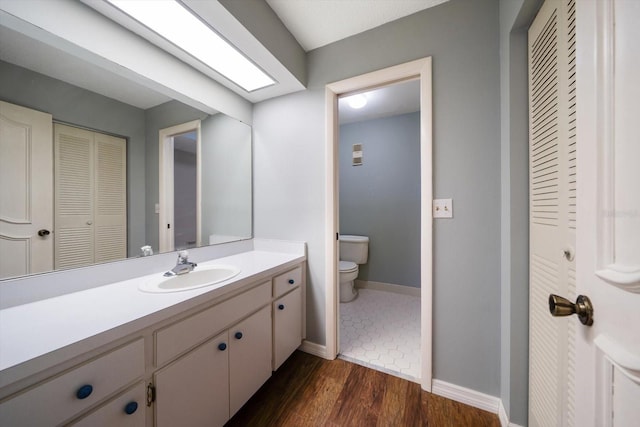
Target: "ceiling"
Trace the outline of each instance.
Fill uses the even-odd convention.
[[[137,84],[127,79],[88,62],[80,59],[75,56],[45,44],[6,27],[0,25],[0,60],[2,60],[70,84],[102,95],[142,109],[148,109],[171,100],[171,98]]]
[[[289,30],[303,47],[307,51],[327,44],[441,3],[448,0],[266,0]],[[166,102],[169,98],[158,93],[52,47],[0,25],[0,59],[129,104],[144,109]],[[348,109],[344,107],[345,117],[340,121],[349,122],[413,111],[417,111],[415,98],[407,90],[387,88],[372,98],[370,105],[364,109],[347,113]],[[396,101],[389,101],[406,95],[406,105],[402,106]],[[260,100],[247,98],[253,103]],[[388,99],[384,102],[375,102],[381,99]],[[389,97],[392,92],[396,94],[393,98]]]
[[[306,52],[401,18],[448,1],[449,0],[265,0]]]
[[[341,97],[339,100],[339,123],[344,124],[410,113],[420,111],[420,81],[417,79],[386,86],[362,93],[367,101],[366,105],[359,109],[354,109],[348,105],[348,97]]]

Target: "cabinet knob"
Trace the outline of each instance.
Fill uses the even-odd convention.
[[[124,411],[127,415],[131,415],[135,413],[137,411],[138,407],[138,406],[137,402],[133,401],[131,402],[130,402],[125,406]]]
[[[225,351],[227,347],[227,344],[225,343],[221,343],[218,345],[218,349],[221,351]]]
[[[279,310],[284,310],[285,306],[283,304],[279,304],[278,307]]]
[[[294,284],[295,282],[295,280],[293,279],[289,279],[288,282],[290,284]]]
[[[235,338],[237,339],[241,339],[243,336],[242,332],[236,332],[235,334]]]
[[[87,384],[82,386],[78,389],[76,393],[76,397],[79,399],[84,399],[88,397],[92,394],[93,388],[91,385]]]

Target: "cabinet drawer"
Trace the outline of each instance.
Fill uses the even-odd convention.
[[[161,366],[187,350],[206,340],[248,314],[269,303],[271,291],[269,281],[258,286],[229,300],[216,305],[177,323],[162,329],[156,332],[156,366]]]
[[[0,404],[0,426],[46,426],[57,425],[70,418],[77,415],[90,406],[144,375],[145,368],[144,361],[144,342],[142,338],[91,361]]]
[[[273,296],[277,297],[301,285],[302,281],[302,268],[299,266],[294,269],[287,272],[283,274],[276,276],[273,280]]]
[[[76,422],[71,424],[75,427],[145,427],[146,398],[146,387],[144,381],[140,381],[138,384],[103,405],[96,410]]]

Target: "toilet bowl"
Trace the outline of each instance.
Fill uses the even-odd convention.
[[[347,261],[340,261],[339,264],[340,302],[349,302],[356,298],[358,294],[354,282],[357,277],[358,277],[359,269],[358,265],[353,262]]]
[[[340,302],[343,303],[352,301],[357,297],[358,293],[354,282],[359,273],[359,264],[366,264],[368,257],[368,250],[369,238],[365,236],[345,235],[339,235],[340,256],[339,269],[339,284]]]

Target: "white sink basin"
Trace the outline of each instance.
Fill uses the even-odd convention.
[[[239,274],[241,270],[237,267],[226,265],[213,265],[197,267],[191,272],[181,275],[169,277],[165,277],[160,274],[156,277],[150,279],[139,285],[139,289],[144,292],[159,293],[175,292],[189,290],[212,285],[229,279]]]

